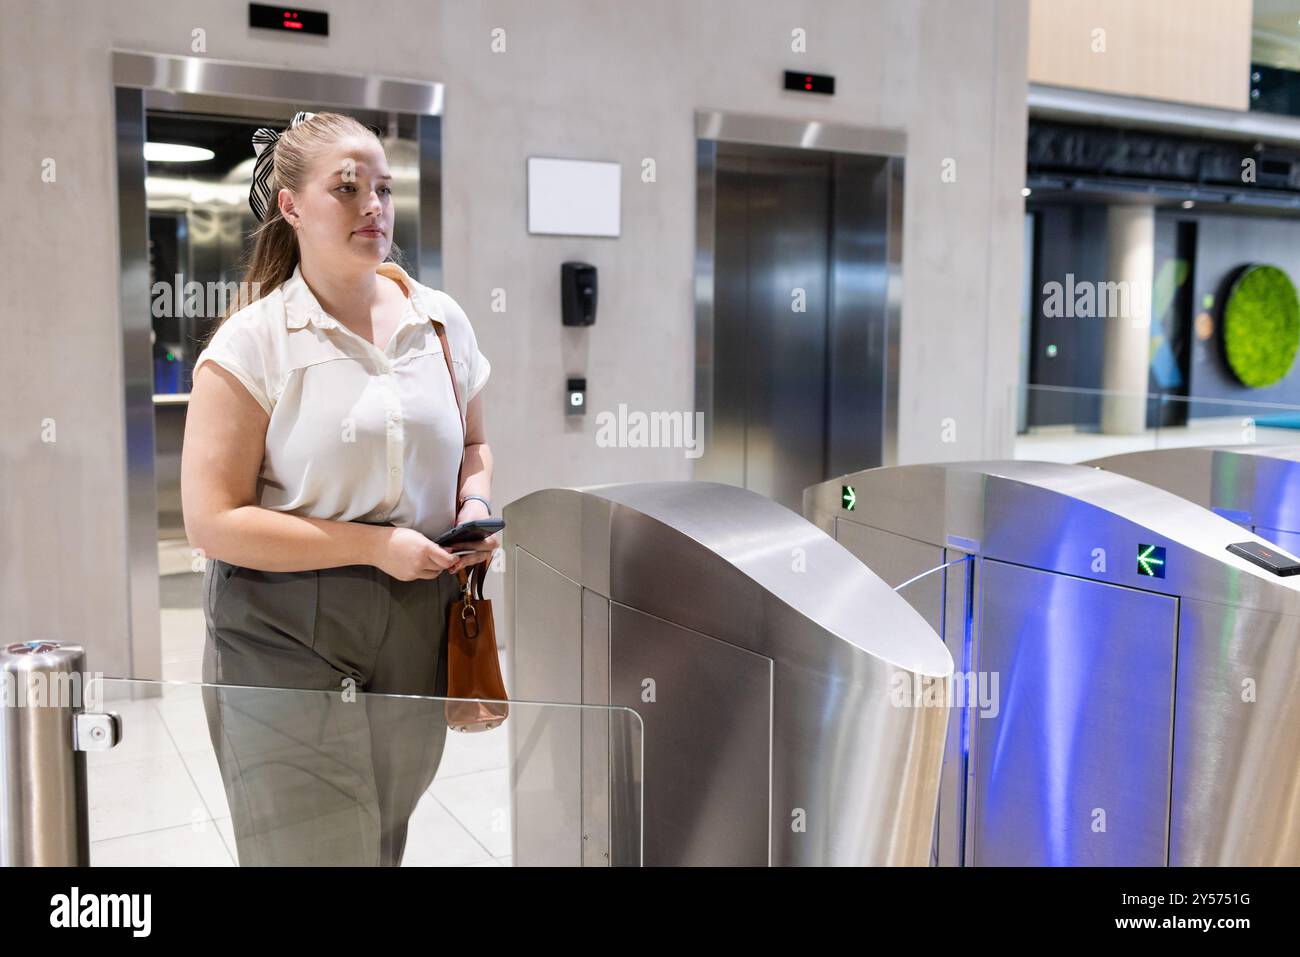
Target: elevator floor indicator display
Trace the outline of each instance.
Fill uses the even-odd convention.
[[[1165,547],[1143,544],[1139,544],[1137,558],[1137,568],[1139,575],[1161,579],[1165,578],[1165,569],[1166,551]]]

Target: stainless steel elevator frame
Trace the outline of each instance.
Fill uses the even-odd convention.
[[[644,719],[644,864],[652,865],[929,864],[953,662],[934,633],[908,604],[844,549],[795,513],[751,491],[715,483],[664,482],[539,491],[505,507],[511,693],[526,699],[632,707]],[[624,864],[628,857],[607,836],[623,812],[624,798],[610,791],[607,730],[598,716],[582,730],[581,745],[531,763],[531,779],[512,781],[518,822],[513,860],[519,865],[576,863],[573,850],[523,838],[533,817],[555,819],[557,805],[582,822],[583,856]],[[537,747],[535,730],[512,715],[509,740],[516,756]],[[945,693],[936,706],[910,693],[915,685]],[[581,788],[565,790],[571,767],[581,764]],[[549,765],[556,783],[536,777]]]
[[[739,143],[864,155],[887,158],[886,273],[884,364],[882,464],[891,465],[897,461],[902,283],[903,215],[905,177],[906,133],[900,130],[867,128],[820,121],[809,121],[708,109],[696,111],[696,182],[695,337],[696,341],[695,410],[704,414],[703,447],[712,448],[714,415],[715,314],[716,186],[718,143]],[[836,263],[849,262],[854,250],[832,249]],[[846,298],[858,294],[856,289],[844,288],[839,293]]]
[[[115,50],[112,55],[117,169],[120,295],[119,308],[125,393],[126,513],[129,625],[127,646],[88,648],[95,669],[125,677],[161,677],[158,541],[149,269],[147,245],[144,144],[146,111],[153,109],[263,118],[269,110],[291,116],[295,109],[329,107],[411,114],[419,118],[420,172],[418,279],[434,286],[441,284],[441,118],[444,106],[443,84],[370,75],[327,73],[198,57]]]
[[[1266,865],[1300,863],[1300,828],[1295,815],[1300,763],[1300,581],[1276,576],[1225,550],[1230,543],[1262,540],[1218,515],[1165,491],[1121,475],[1084,466],[1028,462],[989,462],[876,469],[848,475],[806,490],[805,514],[892,583],[949,558],[966,555],[972,599],[964,615],[952,609],[954,584],[937,575],[929,587],[910,586],[902,593],[944,632],[962,679],[966,669],[1000,675],[1000,709],[986,716],[955,707],[949,738],[969,747],[949,750],[939,814],[939,860],[948,864]]]
[[[1296,556],[1300,547],[1300,445],[1270,446],[1250,445],[1246,446],[1159,449],[1104,457],[1084,464],[1125,475],[1162,488],[1216,512]]]

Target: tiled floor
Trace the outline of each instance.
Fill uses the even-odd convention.
[[[102,707],[122,715],[123,741],[109,751],[88,753],[91,852],[94,865],[235,865],[236,859],[229,807],[208,733],[199,687],[204,636],[204,617],[200,603],[202,574],[192,572],[189,548],[183,543],[160,546],[163,678],[171,684],[108,682]],[[437,776],[411,818],[403,866],[507,866],[511,863],[507,730],[503,728],[484,733],[465,735],[449,733]]]

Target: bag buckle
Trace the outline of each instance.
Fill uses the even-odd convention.
[[[461,611],[461,618],[466,637],[471,639],[476,638],[479,631],[477,617],[477,611],[473,604],[467,600],[464,604]]]

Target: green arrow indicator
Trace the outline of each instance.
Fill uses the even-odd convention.
[[[846,510],[854,510],[856,502],[856,494],[853,486],[846,485],[842,487],[842,507]]]
[[[1159,546],[1140,544],[1137,560],[1139,574],[1148,577],[1165,578],[1165,548]]]

